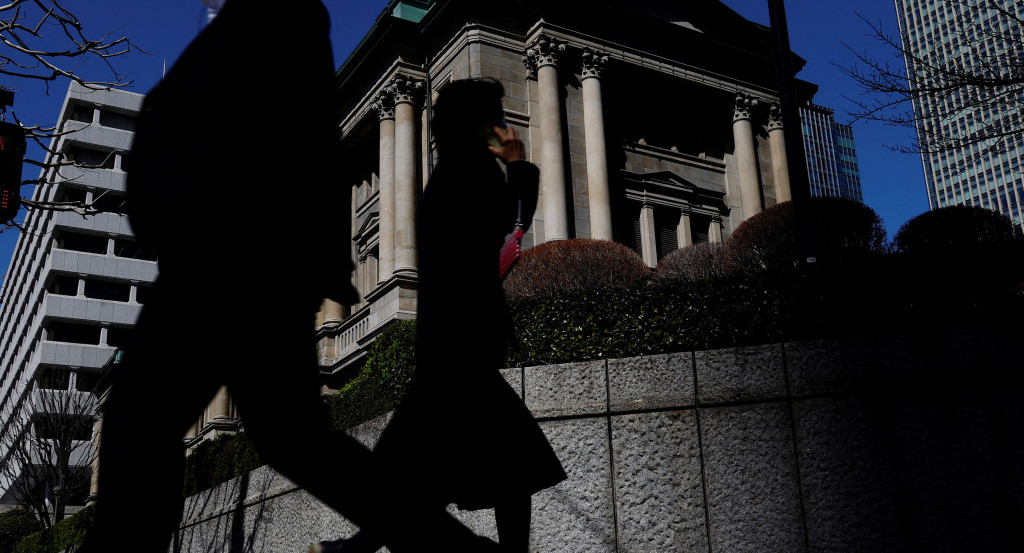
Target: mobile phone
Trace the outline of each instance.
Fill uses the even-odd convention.
[[[494,125],[502,129],[507,129],[507,125],[504,119],[497,119],[490,124],[483,132],[485,138],[490,146],[497,148],[500,148],[501,144],[500,139],[494,131]]]

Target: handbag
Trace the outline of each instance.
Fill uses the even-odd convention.
[[[507,273],[521,255],[521,240],[524,234],[524,230],[521,220],[521,213],[522,203],[520,199],[519,203],[516,222],[513,230],[500,250],[499,263],[499,278],[504,278]]]

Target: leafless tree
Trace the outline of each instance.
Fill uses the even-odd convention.
[[[849,48],[859,60],[852,67],[839,67],[858,84],[862,94],[857,98],[848,98],[857,106],[851,113],[855,118],[914,129],[917,139],[908,144],[890,146],[897,151],[932,154],[971,147],[978,152],[1000,152],[1010,145],[1024,142],[1024,13],[1019,2],[1004,0],[938,0],[933,25],[944,26],[951,39],[941,43],[931,37],[913,36],[904,28],[902,38],[886,32],[881,23],[872,23],[862,17],[889,57],[881,57]]]
[[[48,94],[50,84],[61,80],[78,82],[84,87],[94,89],[120,88],[132,84],[127,76],[117,71],[112,60],[134,50],[143,52],[126,37],[113,38],[109,36],[92,37],[87,35],[79,18],[57,0],[0,0],[0,74],[23,83],[41,83]],[[26,159],[26,163],[44,168],[61,168],[72,167],[82,170],[103,166],[73,161],[49,149],[66,132],[61,129],[22,122],[15,117],[16,122],[25,129],[27,139],[41,147],[45,153],[45,160]],[[93,214],[103,210],[83,201],[65,202],[34,201],[23,199],[22,204],[31,209],[73,210],[83,215]],[[83,64],[90,61],[97,62],[104,67],[109,78],[93,79],[80,73]],[[11,222],[0,222],[0,230],[18,226]],[[26,180],[23,185],[38,184],[40,179]]]
[[[88,386],[81,376],[76,386],[71,387],[70,371],[43,370],[19,401],[8,401],[3,410],[3,422],[0,426],[0,481],[6,489],[5,499],[32,510],[47,528],[63,519],[69,506],[82,505],[89,491],[92,462],[96,451],[93,436],[97,404],[95,397],[90,391],[77,389]]]

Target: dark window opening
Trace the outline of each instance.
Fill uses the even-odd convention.
[[[85,123],[92,123],[94,115],[94,108],[82,106],[74,106],[71,113],[70,118],[72,120]]]
[[[666,209],[657,209],[654,214],[655,232],[657,255],[659,261],[664,257],[679,248],[678,233],[678,224],[680,217],[678,210]]]
[[[62,191],[62,199],[59,201],[70,202],[77,202],[83,204],[87,203],[87,192],[83,189],[69,187],[65,187]]]
[[[109,327],[107,331],[107,345],[123,349],[127,346],[132,334],[132,329],[130,328]]]
[[[94,393],[100,378],[99,372],[92,372],[80,371],[76,373],[76,389],[79,391]]]
[[[145,304],[149,300],[151,293],[151,286],[137,285],[136,290],[136,302],[140,304]]]
[[[157,259],[155,252],[141,246],[136,241],[125,239],[115,239],[114,252],[116,256],[121,257],[153,261]]]
[[[57,239],[57,247],[63,249],[96,254],[105,254],[107,250],[108,238],[94,235],[74,233],[65,231],[61,233]]]
[[[51,294],[69,296],[75,296],[78,294],[79,278],[71,276],[57,275],[52,281],[48,290]]]
[[[69,386],[71,371],[67,369],[63,369],[54,367],[43,367],[37,373],[36,380],[39,387],[43,389],[54,390],[67,390]]]
[[[130,284],[98,280],[86,280],[84,288],[84,294],[87,298],[105,300],[124,302],[129,301],[131,288]]]
[[[130,115],[103,110],[101,110],[99,121],[102,126],[133,132],[135,129],[136,118]]]
[[[691,232],[694,243],[705,243],[710,242],[710,227],[712,220],[710,216],[694,215],[690,217]]]
[[[101,328],[98,326],[75,323],[55,321],[50,323],[48,330],[48,338],[50,341],[93,345],[100,345]]]
[[[62,442],[91,440],[94,422],[93,416],[68,413],[43,413],[37,415],[32,422],[36,439],[49,440],[56,440]]]
[[[79,165],[83,165],[98,168],[113,169],[115,162],[115,152],[98,150],[77,145],[73,145],[65,149],[64,154],[67,159]]]
[[[125,205],[125,200],[124,196],[119,194],[108,191],[94,193],[94,199],[91,207],[97,210],[106,212],[123,213]]]

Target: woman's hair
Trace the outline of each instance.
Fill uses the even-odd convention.
[[[445,150],[451,147],[463,147],[483,140],[478,133],[501,120],[503,114],[501,100],[505,94],[501,83],[491,80],[471,79],[451,82],[441,90],[433,107],[433,115],[432,128],[439,150]]]

